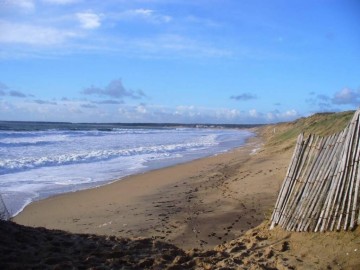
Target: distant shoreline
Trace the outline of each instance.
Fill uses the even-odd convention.
[[[265,124],[217,124],[195,123],[191,124],[177,123],[83,123],[61,122],[37,121],[0,121],[0,131],[14,131],[43,130],[54,129],[54,128],[62,130],[64,129],[73,130],[88,130],[97,129],[106,131],[115,128],[214,128],[243,129],[247,129],[259,127]]]

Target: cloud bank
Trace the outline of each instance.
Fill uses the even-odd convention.
[[[345,87],[340,90],[336,92],[332,95],[316,94],[313,92],[310,93],[310,97],[306,101],[307,103],[321,111],[339,111],[341,106],[342,107],[350,109],[355,107],[356,109],[360,107],[360,89],[356,90],[346,87]]]
[[[30,24],[8,22],[0,19],[0,43],[11,44],[22,44],[42,46],[46,46],[62,44],[69,39],[77,36],[76,32],[63,29],[59,29],[51,27],[34,25]]]
[[[0,96],[6,96],[20,98],[24,98],[28,96],[24,93],[20,91],[13,90],[10,88],[5,84],[1,82],[0,83]]]
[[[332,103],[335,104],[343,104],[354,105],[358,107],[359,107],[360,103],[360,90],[353,90],[349,88],[343,88],[343,89],[335,93],[334,97],[332,99]]]
[[[129,90],[125,89],[121,80],[117,79],[112,81],[105,87],[103,88],[93,86],[83,89],[81,93],[85,95],[89,95],[89,96],[93,95],[101,97],[108,97],[121,100],[125,98],[138,99],[140,99],[146,97],[145,93],[141,90]]]
[[[257,99],[257,96],[250,93],[243,93],[239,95],[234,95],[229,98],[232,99],[233,99],[237,101],[246,101],[254,99]]]

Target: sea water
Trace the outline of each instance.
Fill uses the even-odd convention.
[[[116,125],[48,123],[10,122],[0,122],[0,193],[12,217],[20,212],[30,202],[48,197],[52,195],[103,185],[126,176],[172,165],[223,152],[243,145],[247,138],[253,135],[250,131],[243,129],[227,129],[147,126],[143,127],[134,125],[126,126]]]

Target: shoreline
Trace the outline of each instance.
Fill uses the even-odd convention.
[[[218,155],[222,155],[233,152],[246,146],[251,139],[258,137],[257,128],[247,128],[246,130],[254,134],[246,139],[243,145],[217,153],[213,153],[207,156],[199,157],[189,160],[181,161],[178,163],[162,166],[150,166],[146,169],[135,173],[113,178],[108,180],[103,180],[95,183],[100,183],[93,186],[81,188],[71,191],[67,191],[55,194],[39,199],[34,199],[36,200],[29,199],[29,202],[24,205],[23,207],[10,217],[10,220],[14,219],[17,216],[26,208],[30,205],[37,202],[49,199],[55,197],[79,192],[94,189],[100,188],[105,186],[113,184],[119,181],[123,181],[130,177],[135,177],[139,175],[146,174],[154,171],[161,170],[182,165],[200,160],[218,156]],[[261,147],[261,143],[258,144],[259,147],[252,149],[252,153],[257,151]]]
[[[32,191],[25,192],[19,201],[12,201],[10,195],[8,203],[8,209],[10,213],[10,217],[13,218],[21,213],[29,204],[63,194],[101,187],[136,175],[145,173],[194,161],[200,159],[206,158],[233,151],[235,149],[243,147],[250,138],[255,137],[257,128],[248,128],[239,130],[241,136],[237,142],[230,145],[219,145],[218,147],[206,148],[206,151],[198,151],[194,153],[190,151],[185,152],[185,154],[176,155],[158,159],[145,159],[140,162],[134,162],[134,169],[130,166],[126,167],[128,163],[117,162],[114,166],[114,171],[118,173],[112,173],[111,167],[106,174],[102,174],[98,177],[97,171],[105,171],[101,167],[96,170],[82,176],[77,173],[82,171],[86,172],[88,170],[83,168],[81,162],[79,166],[75,164],[67,164],[73,166],[69,168],[65,167],[61,170],[64,172],[71,170],[65,175],[66,179],[75,179],[88,176],[91,180],[82,182],[69,180],[70,184],[68,184],[64,177],[60,177],[57,185],[56,171],[52,174],[43,174],[47,176],[42,181],[47,184],[53,181],[55,182],[53,189],[40,188],[36,188]],[[19,179],[30,177],[29,175],[15,175]],[[41,171],[37,173],[42,175]],[[37,179],[33,178],[36,183]],[[60,184],[65,181],[64,185]],[[10,177],[9,181],[13,181]]]
[[[171,242],[185,249],[194,247],[203,248],[211,247],[231,240],[249,229],[258,225],[264,220],[265,215],[273,205],[277,192],[264,181],[254,171],[255,183],[247,182],[248,169],[256,170],[257,168],[248,168],[251,161],[257,162],[262,151],[253,152],[264,142],[258,134],[249,139],[243,146],[226,152],[188,162],[129,176],[99,187],[57,195],[38,201],[33,202],[17,215],[11,219],[19,224],[52,229],[59,229],[75,233],[93,233],[103,235],[114,235],[124,237],[148,237]],[[275,190],[280,186],[283,177],[276,177]],[[269,169],[272,165],[268,164],[269,176],[280,173],[276,170]],[[267,186],[260,193],[257,185]],[[239,171],[242,167],[244,176],[239,179]],[[260,163],[257,167],[260,172],[264,164]],[[240,190],[242,185],[247,185],[246,191]]]

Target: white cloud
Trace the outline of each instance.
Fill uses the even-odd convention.
[[[76,13],[76,16],[79,21],[82,28],[87,29],[95,29],[101,26],[101,16],[95,13],[91,12],[79,12],[81,13]]]
[[[148,108],[148,111],[155,110],[154,114],[159,115],[160,110],[161,112],[162,122],[166,121],[170,122],[187,123],[238,123],[244,119],[245,114],[243,115],[240,111],[236,109],[220,108],[214,108],[200,107],[192,105],[180,105],[175,108],[161,107],[163,108],[156,107]]]
[[[195,108],[195,107],[191,105],[189,106],[179,105],[181,106],[177,106],[175,111],[174,114],[181,115],[183,115],[189,113],[189,112],[194,110]]]
[[[239,111],[238,109],[201,107],[190,105],[184,105],[173,107],[149,104],[140,104],[136,105],[126,104],[113,104],[110,106],[107,104],[93,103],[88,100],[71,100],[67,99],[55,100],[34,100],[22,99],[10,100],[6,102],[0,99],[0,110],[4,120],[13,120],[15,115],[23,120],[67,121],[82,122],[141,122],[196,123],[233,124],[270,123],[268,122],[290,121],[300,116],[295,110],[291,109],[283,112],[277,111],[266,113],[251,110],[247,112]]]
[[[286,111],[283,116],[286,117],[297,117],[298,115],[297,111],[293,109]]]
[[[270,112],[269,111],[266,115],[266,116],[269,121],[273,121],[276,120],[276,115],[274,113]]]
[[[264,118],[265,122],[274,122],[287,121],[291,121],[301,116],[299,114],[296,110],[292,109],[291,109],[284,112],[281,112],[277,110],[270,112],[266,113],[266,117]]]
[[[191,38],[176,34],[165,34],[156,36],[144,39],[129,40],[127,45],[131,48],[135,50],[136,48],[136,55],[139,56],[140,52],[147,56],[155,55],[157,57],[161,56],[172,57],[230,57],[232,54],[232,52],[225,49],[217,48],[205,43],[203,43]]]
[[[79,0],[44,0],[42,1],[47,3],[61,5],[71,4],[81,1]]]
[[[255,118],[259,116],[259,115],[256,109],[251,109],[249,112],[249,114],[250,116]]]
[[[214,111],[214,116],[217,120],[217,122],[221,121],[228,122],[234,122],[238,120],[242,115],[240,111],[236,109],[229,109],[225,108],[227,109],[218,109]]]
[[[146,114],[147,112],[147,110],[145,106],[141,105],[140,105],[136,107],[136,111],[141,114]]]
[[[135,9],[137,10],[129,11],[135,14],[137,14],[145,16],[151,16],[154,12],[153,10],[147,9]]]
[[[89,101],[79,100],[20,100],[16,102],[2,102],[0,99],[0,111],[2,114],[3,119],[12,120],[39,120],[48,121],[46,120],[56,121],[91,122],[97,121],[101,122],[110,121],[115,121],[115,118],[109,118],[109,110],[105,111],[101,108],[89,108]],[[115,114],[110,112],[110,116]]]
[[[153,23],[169,23],[173,19],[171,16],[167,15],[160,14],[154,10],[148,9],[143,9],[138,9],[129,10],[119,13],[117,17],[121,19],[134,20],[144,20]]]
[[[12,106],[13,105],[5,101],[1,100],[0,101],[0,112],[6,113],[4,112],[11,113],[13,108]]]
[[[43,9],[40,17],[40,9],[36,10],[39,14],[33,14],[27,17],[15,16],[12,11],[8,14],[14,15],[11,20],[0,19],[0,43],[16,44],[19,46],[8,46],[0,49],[0,59],[19,58],[47,58],[67,54],[76,54],[80,52],[97,52],[121,55],[138,58],[175,58],[194,57],[198,58],[205,57],[227,57],[233,54],[227,50],[218,47],[211,42],[200,41],[200,37],[194,37],[184,34],[168,34],[169,30],[164,31],[155,25],[156,31],[134,32],[120,35],[116,34],[118,29],[111,29],[112,33],[108,32],[96,33],[84,30],[95,30],[103,26],[105,19],[109,23],[105,26],[117,28],[120,20],[123,25],[119,29],[126,28],[132,29],[133,24],[155,23],[156,24],[167,23],[173,20],[172,17],[152,9],[141,8],[118,12],[114,11],[103,14],[94,10],[84,8],[70,13],[66,7],[53,7],[43,3],[45,2],[49,4],[70,4],[73,0],[37,0],[43,2],[38,4]],[[59,44],[64,45],[62,50],[57,49]],[[46,50],[42,47],[35,46],[47,45]],[[49,8],[49,15],[44,15]],[[25,5],[21,1],[17,4]],[[86,2],[82,1],[81,6]],[[34,1],[29,3],[39,3]]]
[[[77,36],[73,31],[62,30],[50,27],[37,26],[33,25],[17,23],[13,23],[4,21],[0,21],[0,43],[20,43],[32,45],[50,45],[59,44],[64,42],[69,38]]]
[[[11,7],[18,8],[25,11],[33,11],[35,8],[35,4],[33,0],[11,0],[9,1],[4,1],[4,5],[5,4]]]
[[[351,89],[347,88],[343,88],[343,89],[336,93],[335,94],[332,100],[333,103],[336,104],[347,104],[359,106],[360,104],[360,91],[355,91]]]

